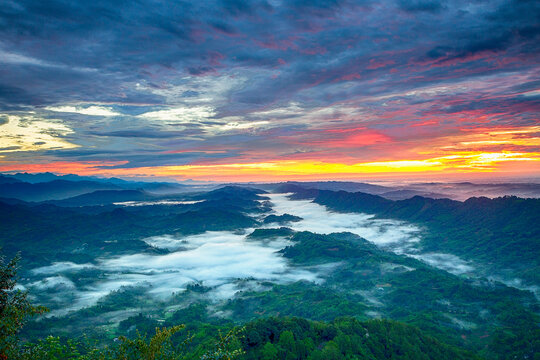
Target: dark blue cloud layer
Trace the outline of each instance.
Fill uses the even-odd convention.
[[[8,1],[0,10],[0,31],[3,50],[25,56],[37,61],[2,64],[0,96],[5,106],[45,104],[68,100],[77,101],[117,101],[143,103],[160,103],[164,100],[128,89],[122,85],[144,80],[157,83],[187,74],[203,75],[238,67],[275,69],[283,74],[278,81],[258,80],[233,97],[237,102],[262,106],[277,100],[289,99],[304,87],[338,80],[352,73],[359,73],[368,78],[376,78],[389,69],[369,69],[370,60],[378,57],[393,60],[395,67],[404,67],[412,62],[440,62],[467,58],[486,51],[529,59],[529,64],[538,59],[540,5],[535,1],[459,1],[445,2],[421,0],[391,2],[307,1],[284,2],[246,1],[163,2],[159,1]],[[423,65],[411,68],[428,76],[429,80],[450,74],[430,70]],[[171,74],[164,74],[160,68],[170,69]],[[498,70],[492,67],[481,72]]]

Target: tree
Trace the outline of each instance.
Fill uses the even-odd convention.
[[[323,358],[327,360],[338,360],[344,358],[339,350],[338,345],[333,341],[329,341],[324,347],[322,351]]]
[[[241,345],[238,338],[239,334],[245,331],[245,328],[233,328],[224,335],[219,331],[218,341],[214,344],[214,349],[208,352],[201,357],[201,360],[231,360],[236,358],[244,354],[243,350],[240,349]]]
[[[11,260],[7,263],[4,256],[0,255],[0,360],[12,359],[17,357],[18,349],[18,333],[30,316],[41,314],[49,310],[42,306],[35,306],[31,305],[27,298],[27,292],[15,288],[16,284],[18,263],[20,259],[20,255],[18,254]]]
[[[282,351],[284,356],[282,356],[282,358],[291,359],[295,359],[297,358],[295,342],[293,333],[290,330],[286,330],[281,333],[278,344]]]
[[[270,342],[267,342],[263,347],[261,351],[261,359],[264,360],[273,360],[278,359],[278,351],[276,347]]]
[[[155,328],[155,334],[148,340],[145,334],[137,333],[137,338],[129,339],[123,336],[119,337],[120,344],[102,349],[87,346],[78,340],[61,341],[58,337],[49,336],[35,344],[19,344],[18,333],[30,316],[42,314],[48,311],[45,307],[31,305],[27,298],[27,292],[16,288],[17,274],[17,265],[20,259],[19,253],[11,261],[6,262],[4,256],[0,256],[0,360],[16,359],[25,360],[57,359],[86,360],[163,360],[184,359],[187,355],[184,350],[187,344],[191,342],[192,338],[188,336],[183,342],[176,344],[170,338],[186,326],[180,325],[164,328]],[[224,335],[220,332],[213,349],[205,353],[200,359],[207,360],[232,360],[243,354],[238,336],[245,328],[233,328]]]
[[[156,328],[156,333],[148,342],[145,336],[138,335],[133,341],[125,337],[120,337],[121,345],[116,349],[115,357],[116,359],[139,360],[176,359],[180,359],[183,354],[179,350],[178,346],[174,346],[170,340],[174,334],[184,328],[184,325],[180,325],[167,328]],[[181,348],[188,343],[190,339],[189,338],[180,344]]]

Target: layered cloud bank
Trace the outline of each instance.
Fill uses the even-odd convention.
[[[349,179],[400,175],[436,176],[485,174],[538,176],[540,156],[539,99],[539,5],[533,1],[504,0],[488,1],[394,1],[370,3],[342,0],[330,2],[298,2],[223,0],[161,4],[153,2],[47,2],[28,0],[5,3],[0,16],[0,171],[48,171],[125,176],[159,176],[179,179],[218,180]]]

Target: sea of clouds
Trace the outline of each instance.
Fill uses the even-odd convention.
[[[34,280],[24,285],[35,294],[53,288],[71,293],[69,306],[62,304],[63,310],[74,310],[93,305],[101,298],[125,286],[140,286],[146,288],[148,294],[159,299],[165,299],[186,289],[189,284],[200,284],[209,289],[208,298],[217,301],[232,298],[239,290],[260,290],[262,281],[284,284],[302,280],[318,283],[323,281],[326,274],[332,270],[332,266],[308,267],[294,266],[278,252],[292,243],[284,238],[258,240],[246,237],[254,229],[247,229],[243,233],[224,231],[211,231],[191,236],[177,236],[166,234],[145,239],[147,243],[156,248],[168,250],[167,254],[147,254],[143,253],[113,257],[101,258],[97,264],[76,264],[72,262],[59,262],[33,270]],[[325,234],[336,232],[352,232],[381,247],[417,258],[429,264],[456,274],[462,274],[473,270],[472,266],[454,255],[437,253],[420,254],[415,248],[421,229],[403,221],[376,219],[368,214],[330,212],[325,207],[307,200],[290,200],[286,194],[268,194],[273,206],[273,213],[280,215],[286,213],[302,217],[301,221],[291,223],[290,227],[297,231],[308,231]],[[90,270],[99,270],[102,275],[93,282],[78,285],[68,277]],[[272,227],[276,225],[268,224],[264,227]]]
[[[315,203],[310,200],[290,200],[287,194],[267,194],[273,204],[273,209],[277,215],[286,213],[301,217],[303,220],[292,223],[290,227],[297,231],[308,231],[316,233],[326,234],[338,232],[350,232],[358,235],[380,246],[389,246],[409,244],[418,242],[420,229],[415,226],[402,221],[383,219],[376,219],[371,215],[359,213],[340,213],[328,211],[326,207]]]
[[[258,284],[266,281],[282,284],[303,280],[313,282],[320,282],[323,268],[311,268],[293,267],[277,252],[291,243],[287,239],[281,238],[263,241],[248,239],[246,235],[253,229],[249,229],[244,235],[227,231],[214,231],[196,235],[180,237],[169,235],[157,236],[146,239],[147,243],[155,247],[173,251],[167,254],[136,254],[100,259],[98,264],[77,264],[70,262],[61,262],[32,270],[34,275],[42,279],[26,284],[27,288],[36,292],[55,287],[60,291],[67,289],[76,296],[68,307],[63,304],[64,311],[78,309],[96,304],[99,299],[113,291],[126,286],[142,286],[147,288],[148,293],[160,299],[165,299],[177,292],[184,291],[189,284],[199,284],[211,289],[207,296],[213,300],[217,301],[233,297],[235,293],[241,290],[253,290],[258,288]],[[78,288],[65,274],[74,274],[91,269],[99,269],[105,276],[95,282]]]

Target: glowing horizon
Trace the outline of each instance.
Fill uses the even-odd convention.
[[[463,179],[477,177],[473,175],[489,173],[492,178],[494,171],[500,175],[516,175],[515,169],[507,173],[500,170],[502,162],[514,165],[523,162],[537,166],[540,159],[540,153],[518,153],[503,152],[499,153],[470,153],[420,160],[400,160],[359,163],[348,165],[347,164],[288,160],[256,163],[214,164],[132,168],[107,168],[126,164],[124,163],[68,163],[30,164],[22,168],[18,165],[8,166],[0,166],[0,172],[15,172],[20,171],[33,173],[50,172],[61,174],[96,175],[128,178],[133,177],[164,177],[178,180],[221,181],[232,181],[247,182],[299,180],[368,179],[378,179],[400,175],[406,175],[416,178],[437,178],[450,174],[455,176],[460,174]],[[537,176],[538,172],[534,171],[529,174],[522,172],[523,176]]]

